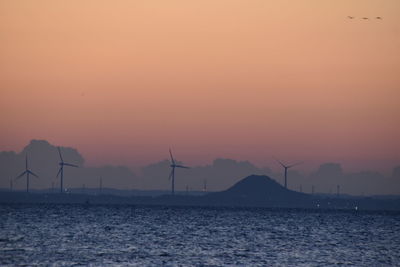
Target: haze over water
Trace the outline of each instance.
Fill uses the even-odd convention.
[[[384,212],[367,213],[345,197],[349,195],[398,195],[400,191],[400,104],[400,0],[197,0],[94,0],[74,1],[52,0],[0,0],[0,215],[0,265],[57,266],[87,265],[104,266],[265,266],[274,265],[297,266],[322,266],[338,264],[362,266],[400,266],[400,214]],[[223,204],[218,196],[227,196],[225,205],[285,203],[300,204],[299,199],[313,206],[352,209],[347,212],[312,210],[123,206],[113,206],[106,194],[118,188],[131,201],[141,201],[130,195],[134,189],[214,192],[227,189],[245,177],[253,174],[272,176],[266,186],[244,186],[250,190],[233,190],[210,198],[213,204]],[[95,187],[107,205],[11,204],[34,201],[47,203],[78,198],[81,203],[90,201],[83,195],[77,196],[70,192],[93,192]],[[398,208],[399,198],[352,198],[373,208]],[[188,203],[189,196],[147,198],[143,203],[171,204]],[[303,193],[281,190],[284,195],[272,197],[280,188],[276,181],[291,190],[326,196],[317,206]],[[68,194],[35,194],[41,190],[49,192],[51,187]],[[177,170],[175,188],[175,169],[180,163],[191,168]],[[273,158],[289,165],[303,162],[290,169]],[[40,177],[28,180],[31,170]],[[168,153],[173,150],[177,165]],[[334,193],[338,199],[330,203]]]
[[[400,47],[400,2],[396,0],[336,0],[262,1],[213,0],[193,1],[180,0],[116,1],[72,1],[48,0],[26,1],[2,0],[0,4],[0,125],[1,129],[0,150],[20,150],[32,139],[44,139],[58,145],[79,148],[90,167],[111,164],[139,167],[162,159],[170,146],[176,151],[180,159],[190,166],[207,164],[218,157],[252,161],[259,166],[269,164],[272,155],[289,162],[305,161],[298,169],[308,171],[325,162],[340,162],[350,171],[370,169],[389,173],[400,161],[399,125]]]
[[[49,205],[0,205],[0,265],[34,265],[45,266],[51,264],[58,266],[85,265],[108,266],[112,265],[129,266],[244,266],[267,266],[274,265],[297,266],[324,266],[336,264],[363,266],[393,266],[400,263],[400,213],[339,212],[292,210],[213,208],[145,207],[125,206]]]

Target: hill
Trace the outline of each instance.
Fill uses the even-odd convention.
[[[204,197],[208,203],[216,205],[243,206],[258,206],[281,207],[301,207],[310,206],[313,198],[309,195],[286,189],[268,176],[258,175],[252,175],[243,179],[228,189],[224,191],[209,194]]]
[[[173,196],[168,194],[155,196],[132,193],[132,195],[119,196],[115,195],[107,194],[96,195],[84,193],[67,193],[63,194],[55,193],[36,193],[14,192],[5,191],[0,193],[0,203],[60,203],[93,204],[114,204],[147,205],[186,206],[255,207],[282,208],[291,208],[341,210],[400,210],[400,198],[396,197],[392,199],[367,197],[341,197],[312,195],[301,193],[286,189],[268,176],[252,175],[241,180],[225,191],[210,193],[203,195],[190,195],[178,194]]]

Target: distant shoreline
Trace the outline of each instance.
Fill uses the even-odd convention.
[[[115,205],[146,206],[186,207],[201,207],[224,208],[255,208],[278,209],[300,209],[312,211],[380,211],[400,211],[400,198],[386,199],[379,199],[371,197],[343,198],[327,197],[323,198],[319,197],[312,197],[312,202],[315,205],[288,205],[276,203],[269,205],[268,203],[262,204],[255,204],[243,202],[229,203],[228,202],[212,203],[207,198],[207,196],[166,195],[156,196],[131,196],[99,195],[78,194],[72,193],[68,194],[50,193],[52,194],[40,193],[12,192],[0,192],[0,205],[15,204],[71,204],[86,205],[90,206],[95,205]]]
[[[316,195],[312,195],[293,191],[283,187],[268,176],[252,175],[241,180],[225,191],[196,195],[183,194],[148,196],[143,195],[141,196],[120,196],[108,194],[100,194],[94,195],[74,193],[37,193],[15,192],[6,191],[0,192],[0,203],[53,203],[88,204],[109,204],[132,205],[151,205],[174,206],[229,207],[250,207],[283,208],[318,209],[341,210],[396,210],[400,211],[400,197],[395,198],[359,197],[348,197],[342,196],[332,197]]]

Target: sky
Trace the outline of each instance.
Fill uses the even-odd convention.
[[[218,157],[249,160],[259,166],[280,167],[272,160],[273,156],[287,162],[304,161],[297,169],[311,169],[323,162],[340,162],[346,170],[372,169],[387,172],[400,163],[400,74],[400,0],[301,0],[297,1],[275,0],[157,0],[84,0],[80,1],[40,0],[0,0],[0,150],[20,151],[32,139],[44,139],[55,144],[79,149],[89,167],[107,164],[142,166],[168,157],[168,148],[172,148],[178,159],[189,165],[206,164]]]

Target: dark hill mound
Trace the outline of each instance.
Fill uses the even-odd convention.
[[[311,204],[311,198],[309,195],[289,190],[280,185],[274,180],[267,176],[252,175],[243,179],[225,191],[208,194],[206,197],[209,203],[224,205],[265,206],[271,206],[275,207],[290,206],[303,207]]]
[[[267,176],[252,175],[243,179],[225,191],[222,191],[226,194],[235,195],[253,195],[251,196],[260,195],[266,195],[264,194],[273,195],[278,195],[286,193],[290,191],[283,187],[274,180]]]

